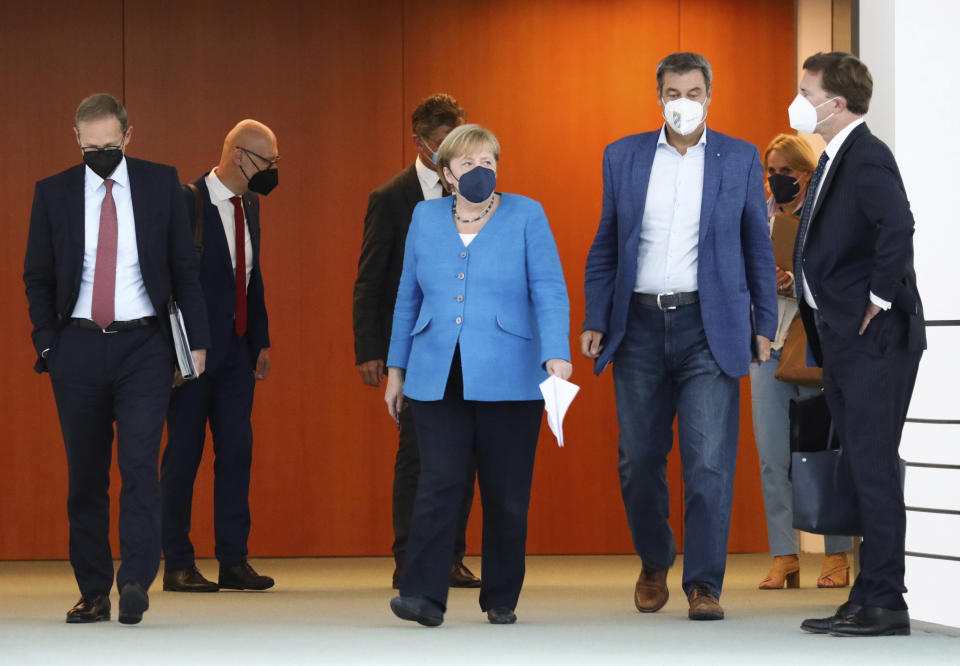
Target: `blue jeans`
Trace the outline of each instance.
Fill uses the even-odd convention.
[[[774,350],[766,363],[751,363],[750,370],[753,427],[759,458],[770,553],[775,556],[795,554],[799,552],[798,536],[792,525],[792,486],[788,475],[790,463],[789,420],[789,403],[791,398],[802,397],[819,393],[819,389],[782,382],[774,377],[780,360],[781,350]],[[825,552],[830,553],[846,552],[852,548],[852,540],[849,536],[825,536]]]
[[[667,569],[672,565],[678,549],[669,523],[669,492],[666,480],[667,456],[673,444],[673,419],[677,416],[685,489],[685,543],[683,589],[687,594],[698,583],[720,596],[725,569],[737,449],[739,410],[739,380],[723,373],[709,349],[698,304],[682,306],[670,312],[643,305],[635,298],[631,303],[626,334],[614,357],[614,383],[618,409],[619,441],[619,468],[622,494],[636,552],[648,568]]]

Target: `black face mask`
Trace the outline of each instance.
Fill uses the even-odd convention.
[[[90,150],[83,152],[83,162],[95,173],[99,176],[104,179],[111,175],[123,159],[123,153],[121,148],[108,148],[106,149]]]
[[[248,177],[241,164],[240,168],[242,173],[248,180],[248,190],[255,193],[266,196],[278,185],[278,170],[275,166],[256,171],[252,177]],[[255,164],[252,159],[242,147],[241,151]]]
[[[797,179],[783,174],[772,174],[768,179],[768,183],[772,194],[776,203],[781,204],[786,204],[792,202],[800,192],[800,185]]]

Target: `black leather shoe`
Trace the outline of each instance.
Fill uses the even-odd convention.
[[[862,606],[854,616],[832,623],[829,633],[834,636],[856,637],[902,635],[910,635],[910,618],[907,610],[893,610],[869,606]]]
[[[187,568],[183,569],[165,571],[163,578],[163,590],[177,592],[215,592],[219,590],[218,585],[206,579],[198,570],[195,565]]]
[[[111,604],[109,595],[97,595],[95,596],[81,597],[77,604],[66,613],[66,623],[89,623],[101,621],[110,621]]]
[[[390,603],[391,609],[396,616],[404,620],[415,621],[424,626],[439,626],[443,621],[443,610],[439,605],[427,599],[403,596],[395,596]]]
[[[393,573],[392,580],[392,589],[399,590],[399,583],[402,572],[401,568],[398,566],[396,566]]]
[[[218,582],[221,589],[245,590],[264,590],[273,587],[275,583],[271,577],[259,575],[247,561],[240,564],[229,566],[220,565]]]
[[[492,624],[513,624],[517,621],[517,617],[513,610],[508,608],[493,608],[488,610],[487,611],[488,621]]]
[[[831,628],[834,623],[851,618],[860,610],[861,606],[849,601],[838,607],[834,615],[829,617],[816,619],[816,618],[805,619],[801,625],[801,629],[810,633],[824,634],[829,633]]]
[[[120,623],[127,624],[138,624],[142,619],[143,614],[149,607],[149,602],[146,590],[138,583],[128,583],[122,586],[119,601],[119,612],[118,619]]]
[[[465,565],[461,560],[452,564],[450,578],[450,587],[459,588],[477,588],[481,587],[481,580],[474,575]]]

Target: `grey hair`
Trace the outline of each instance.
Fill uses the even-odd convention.
[[[708,91],[711,87],[712,75],[712,69],[709,62],[704,56],[690,52],[677,52],[664,57],[658,64],[656,70],[657,85],[658,91],[662,90],[664,75],[668,73],[684,74],[690,71],[697,70],[702,72]]]
[[[96,120],[112,116],[116,117],[120,125],[121,133],[125,134],[128,126],[128,116],[123,104],[115,97],[106,93],[96,93],[82,100],[77,109],[75,117],[75,121],[77,128],[83,121]]]

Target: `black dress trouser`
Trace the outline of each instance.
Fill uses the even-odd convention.
[[[483,513],[482,566],[479,602],[482,610],[516,607],[525,574],[525,548],[528,512],[535,454],[543,410],[543,400],[487,402],[464,400],[459,350],[454,357],[443,399],[438,401],[410,401],[419,440],[421,469],[400,589],[401,595],[426,598],[446,607],[453,542],[471,461],[475,459]]]
[[[68,512],[70,527],[70,559],[82,596],[109,595],[115,575],[109,538],[110,512],[109,484],[114,432],[116,422],[118,467],[123,481],[119,499],[119,528],[121,565],[116,575],[118,589],[133,581],[148,589],[158,572],[160,557],[160,497],[157,461],[173,376],[174,361],[171,347],[156,323],[133,330],[110,334],[69,326],[63,329],[46,357],[66,448],[69,475]]]
[[[825,397],[849,466],[858,497],[863,531],[860,559],[861,569],[851,589],[849,600],[857,604],[896,610],[907,609],[903,598],[905,563],[905,507],[900,467],[899,444],[922,352],[907,350],[907,322],[903,314],[893,310],[879,313],[871,322],[863,335],[846,338],[837,334],[817,316],[817,326],[823,354],[824,386]]]

